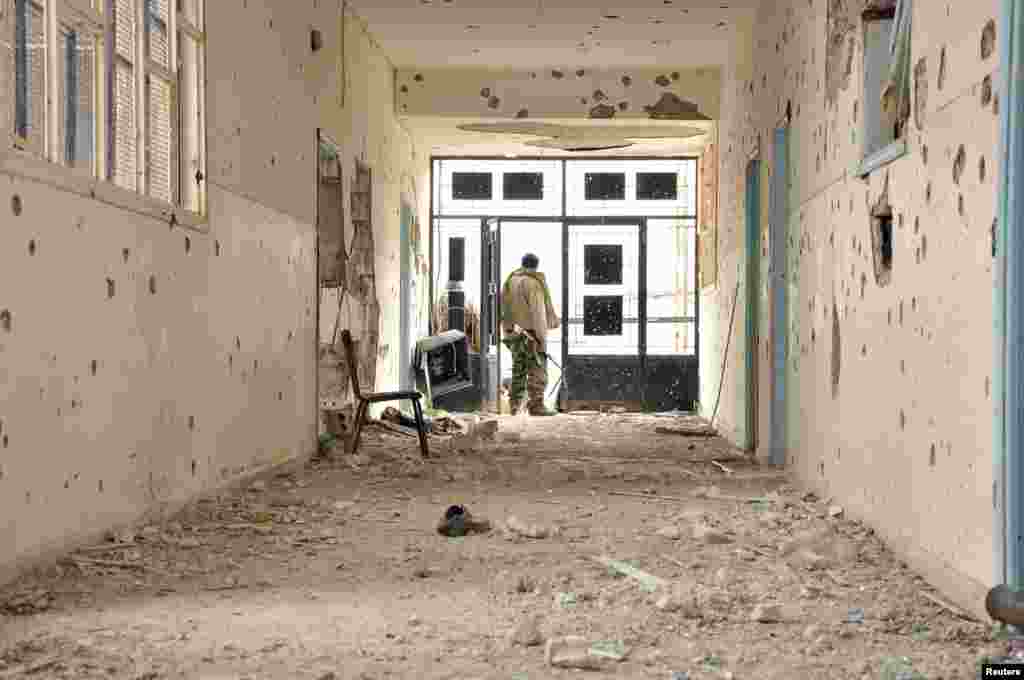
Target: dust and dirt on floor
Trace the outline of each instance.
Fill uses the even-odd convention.
[[[748,678],[972,678],[978,657],[1002,651],[988,623],[969,620],[892,556],[870,530],[846,517],[842,507],[795,490],[777,469],[759,467],[717,437],[695,436],[693,419],[596,413],[538,418],[501,417],[497,425],[430,439],[434,460],[421,461],[416,440],[397,430],[369,426],[358,457],[341,454],[273,471],[242,489],[202,500],[164,524],[139,527],[69,556],[53,569],[0,589],[0,678],[108,678],[138,680],[181,678],[387,678],[534,679],[572,676],[675,679]],[[462,505],[474,520],[457,531],[438,532],[446,509]]]

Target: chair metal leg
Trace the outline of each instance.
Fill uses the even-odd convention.
[[[418,399],[411,399],[414,412],[422,457],[427,459],[429,456],[428,443],[426,433],[426,428],[421,405]]]
[[[366,415],[368,406],[368,402],[360,400],[356,410],[353,432],[353,436],[350,453],[354,455],[357,453],[363,425]]]

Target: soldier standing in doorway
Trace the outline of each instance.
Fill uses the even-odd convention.
[[[547,354],[547,331],[560,327],[560,321],[554,309],[545,277],[538,271],[539,259],[535,254],[527,253],[522,258],[521,267],[510,274],[502,289],[503,342],[510,351],[513,358],[513,374],[509,392],[509,399],[512,415],[517,414],[522,405],[524,393],[527,397],[527,407],[530,415],[549,416],[557,414],[545,407],[544,398],[547,382],[546,358]]]

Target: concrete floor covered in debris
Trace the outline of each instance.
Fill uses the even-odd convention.
[[[235,491],[204,499],[161,526],[145,526],[69,556],[45,573],[30,576],[0,591],[0,678],[236,678],[391,678],[530,679],[568,676],[652,678],[970,678],[980,656],[1001,651],[990,626],[958,611],[891,555],[870,530],[846,518],[841,508],[793,489],[779,470],[756,465],[719,438],[683,436],[663,428],[693,427],[696,420],[645,415],[593,414],[535,418],[502,417],[493,439],[430,437],[434,460],[420,461],[416,439],[369,425],[358,457],[342,454],[276,470]],[[456,538],[439,536],[437,523],[452,503],[493,524],[493,531]]]

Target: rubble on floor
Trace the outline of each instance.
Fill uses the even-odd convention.
[[[836,503],[793,489],[780,471],[763,469],[716,437],[665,437],[655,431],[667,418],[622,413],[550,419],[498,418],[494,439],[466,452],[439,449],[437,459],[420,459],[416,440],[382,428],[367,428],[359,457],[342,454],[272,471],[236,489],[207,496],[170,520],[120,531],[0,590],[0,678],[167,680],[174,678],[549,678],[577,672],[597,677],[780,680],[806,676],[838,678],[972,678],[979,659],[1006,651],[991,626],[953,608],[887,550],[872,530],[837,510]],[[438,534],[438,516],[454,505],[502,530],[454,536]]]

